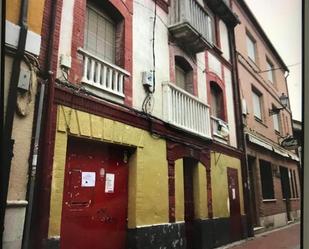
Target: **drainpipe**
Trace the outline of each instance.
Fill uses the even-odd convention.
[[[51,13],[50,17],[48,21],[49,23],[47,45],[47,50],[48,52],[46,58],[44,58],[44,62],[43,71],[45,77],[47,77],[45,108],[44,109],[44,113],[46,113],[46,118],[43,117],[42,126],[43,129],[41,137],[42,151],[41,155],[38,159],[38,165],[40,165],[40,160],[49,161],[50,154],[53,148],[51,148],[52,132],[50,125],[52,122],[53,112],[54,90],[55,92],[54,85],[55,80],[54,78],[52,58],[54,51],[54,32],[56,20],[57,6],[59,2],[58,0],[53,0],[50,4]],[[47,232],[45,225],[40,219],[39,223],[34,225],[32,229],[30,226],[28,248],[42,248],[42,242]],[[44,215],[44,210],[49,208],[48,204],[45,202],[44,198],[46,194],[42,185],[46,179],[46,176],[43,167],[38,167],[38,172],[40,179],[36,187],[39,188],[38,195],[36,199],[39,201],[43,201],[42,205],[33,207],[36,214],[35,216],[41,218],[42,215]]]
[[[36,175],[37,162],[38,154],[39,142],[41,127],[42,114],[43,108],[45,89],[45,83],[42,82],[41,85],[40,90],[39,103],[38,105],[37,116],[35,132],[35,137],[34,141],[32,159],[32,163],[30,171],[30,175],[28,185],[28,199],[27,197],[28,203],[27,210],[25,219],[24,230],[22,248],[25,249],[29,248],[30,232],[31,221],[32,217],[33,205],[34,194]]]
[[[241,169],[242,175],[242,181],[244,192],[244,206],[245,212],[247,216],[247,226],[246,228],[248,233],[248,237],[254,237],[251,213],[252,215],[251,195],[250,190],[249,171],[248,166],[247,147],[246,138],[244,132],[244,124],[242,114],[242,110],[240,92],[239,80],[238,70],[238,66],[235,36],[233,31],[230,32],[231,46],[232,56],[232,63],[233,67],[232,70],[234,71],[233,76],[233,91],[235,102],[236,124],[236,128],[238,132],[237,134],[238,148],[242,150],[243,154],[242,165]]]
[[[9,181],[11,165],[11,161],[13,156],[14,146],[14,139],[12,139],[12,135],[13,125],[16,107],[17,97],[17,89],[20,72],[21,61],[23,60],[26,42],[28,28],[27,23],[28,4],[28,0],[22,0],[21,3],[19,23],[20,27],[19,37],[18,44],[12,67],[12,71],[9,88],[9,94],[8,92],[6,115],[4,122],[4,129],[3,134],[4,144],[7,148],[2,151],[3,163],[1,185],[2,198],[1,198],[0,221],[0,240],[2,245],[3,239],[4,223]]]

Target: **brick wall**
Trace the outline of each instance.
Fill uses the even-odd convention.
[[[280,175],[273,172],[273,176],[274,196],[275,200],[269,201],[265,201],[262,196],[261,179],[259,167],[259,160],[261,159],[270,163],[278,166],[282,166],[295,170],[298,179],[298,175],[297,166],[298,168],[297,162],[289,159],[286,159],[278,155],[278,156],[271,152],[249,144],[248,149],[248,154],[256,159],[256,163],[254,166],[254,172],[255,178],[254,187],[256,194],[255,196],[256,200],[257,209],[260,217],[267,216],[286,212],[286,205],[285,201],[282,196],[282,191]],[[290,201],[291,205],[291,210],[300,210],[300,199],[293,199]],[[299,195],[300,197],[300,186],[297,178],[297,186]]]

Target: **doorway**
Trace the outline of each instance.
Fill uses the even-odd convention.
[[[256,164],[256,158],[249,156],[248,157],[248,166],[249,174],[250,186],[250,190],[251,204],[250,202],[251,208],[251,219],[253,227],[258,227],[259,225],[259,220],[258,216],[256,198],[255,184],[255,180],[256,172],[255,174]]]
[[[231,241],[235,241],[241,239],[242,230],[241,227],[241,223],[240,202],[239,190],[238,177],[238,170],[236,169],[231,168],[227,167],[228,187],[229,200],[230,210],[230,237]]]
[[[127,211],[128,199],[128,176],[127,151],[124,147],[109,145],[103,143],[78,139],[74,138],[69,138],[67,152],[64,186],[61,228],[61,236],[60,249],[82,249],[86,248],[97,249],[125,249]]]
[[[183,162],[184,162],[183,166],[184,172],[184,199],[185,213],[184,217],[185,221],[185,225],[186,245],[186,249],[193,249],[194,247],[194,217],[195,219],[194,210],[194,202],[193,181],[193,172],[194,168],[197,164],[195,160],[188,158],[184,158]]]

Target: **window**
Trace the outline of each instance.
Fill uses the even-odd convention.
[[[293,177],[293,180],[295,187],[294,186],[295,190],[295,198],[298,198],[299,196],[297,184],[296,176],[296,172],[294,169],[292,173]]]
[[[189,63],[186,60],[186,59],[180,56],[175,56],[175,75],[176,85],[181,88],[192,94],[193,94],[193,70]]]
[[[225,23],[224,22],[220,20],[219,24],[220,36],[220,43],[223,54],[223,57],[228,60],[230,60],[230,52],[229,41],[228,30]]]
[[[280,166],[280,175],[281,181],[282,195],[283,199],[290,198],[291,196],[290,185],[288,169],[286,167]]]
[[[256,43],[254,39],[248,34],[247,35],[247,48],[248,56],[252,61],[256,63]]]
[[[253,97],[253,106],[254,116],[260,120],[262,120],[262,95],[259,93],[255,91],[252,91]]]
[[[99,10],[88,4],[87,3],[86,16],[85,27],[84,48],[88,51],[108,61],[108,62],[115,63],[115,58],[116,50],[115,52],[116,34],[116,24],[103,10]]]
[[[213,116],[219,118],[223,120],[224,113],[223,100],[223,93],[221,88],[215,82],[211,82],[210,84],[211,96],[211,112]]]
[[[284,199],[289,198],[298,198],[299,196],[297,184],[296,175],[296,170],[289,169],[285,167],[281,166],[280,167],[281,182],[283,197]]]
[[[266,60],[266,64],[267,76],[268,80],[272,83],[274,83],[274,67],[272,63],[267,59]]]
[[[260,164],[260,176],[262,188],[262,195],[263,199],[273,199],[275,198],[274,194],[273,179],[271,163],[263,160],[259,160]]]
[[[280,132],[280,114],[274,114],[272,115],[273,119],[274,130],[278,132]],[[272,109],[273,107],[273,109],[277,107],[273,106]]]

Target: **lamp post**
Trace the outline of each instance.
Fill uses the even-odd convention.
[[[283,107],[279,108],[273,108],[269,110],[269,116],[271,116],[277,114],[282,110],[287,108],[289,104],[289,100],[288,96],[286,96],[283,92],[282,94],[279,98],[280,102]]]

